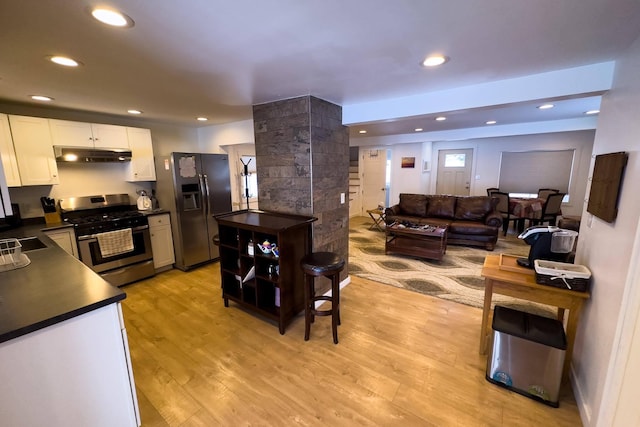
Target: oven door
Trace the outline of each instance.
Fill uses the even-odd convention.
[[[148,225],[132,228],[133,251],[107,257],[102,257],[98,241],[95,235],[82,236],[78,237],[78,248],[81,261],[87,265],[93,270],[99,273],[153,259],[149,229]]]

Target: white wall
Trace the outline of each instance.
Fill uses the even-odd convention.
[[[425,143],[430,148],[431,142],[423,143],[397,144],[390,147],[388,146],[382,148],[391,150],[391,178],[389,201],[390,206],[399,203],[399,193],[426,193],[429,185],[430,172],[423,172],[423,162],[427,154],[424,148]],[[401,168],[401,161],[402,157],[415,157],[415,168]]]
[[[204,127],[198,130],[198,138],[200,147],[202,152],[211,153],[224,153],[224,146],[239,144],[255,143],[253,120],[249,120],[235,122],[227,124]]]
[[[636,77],[640,66],[640,37],[634,43],[627,53],[617,62],[613,88],[603,98],[593,149],[594,154],[627,151],[629,157],[619,198],[617,219],[612,223],[607,223],[586,213],[581,226],[576,258],[576,262],[588,266],[592,273],[591,296],[580,322],[573,356],[573,375],[574,387],[585,425],[589,426],[628,425],[638,425],[640,415],[637,400],[640,387],[637,375],[625,378],[625,365],[616,365],[616,361],[625,360],[626,354],[620,354],[621,349],[629,349],[633,343],[619,340],[623,319],[637,319],[637,313],[627,313],[624,308],[636,305],[637,301],[625,301],[625,294],[639,295],[626,288],[639,281],[633,275],[631,256],[634,247],[638,245],[638,220],[640,216],[640,199],[636,185],[640,180],[640,121],[637,116],[640,103],[640,80]],[[634,381],[634,384],[625,384],[625,395],[633,394],[632,404],[616,409],[618,386],[610,384],[619,381]],[[640,357],[636,351],[627,362],[628,366],[640,365]],[[611,416],[616,412],[620,412],[614,423]],[[634,329],[638,326],[633,323],[626,328]],[[605,386],[608,382],[610,386],[606,395]]]
[[[416,193],[435,194],[438,165],[438,150],[472,148],[474,152],[470,195],[486,195],[486,188],[497,186],[499,180],[501,153],[507,151],[561,150],[574,149],[576,154],[572,174],[572,179],[569,191],[570,202],[562,207],[564,215],[581,215],[586,188],[594,136],[594,131],[588,130],[567,132],[474,139],[459,141],[451,141],[412,143],[400,143],[393,145],[380,145],[381,148],[392,149],[390,205],[398,203],[400,193]],[[416,168],[412,169],[400,168],[401,157],[416,157]],[[423,163],[426,159],[430,165],[430,172],[423,172]],[[357,139],[351,143],[358,143]]]
[[[486,195],[486,188],[498,186],[500,169],[501,153],[505,151],[517,152],[522,151],[574,149],[576,154],[572,172],[572,178],[569,190],[570,202],[563,205],[562,210],[565,215],[581,215],[585,191],[587,184],[589,167],[594,136],[594,131],[586,130],[582,131],[491,138],[473,139],[464,141],[434,142],[432,158],[438,159],[438,150],[470,148],[474,149],[474,155],[470,195]],[[434,160],[432,170],[432,177],[429,192],[435,193],[438,162]]]
[[[136,191],[144,189],[149,192],[153,185],[148,182],[131,183],[125,181],[127,164],[114,163],[93,163],[91,164],[80,164],[76,165],[58,164],[58,172],[60,184],[48,186],[30,186],[10,188],[10,195],[12,203],[18,203],[22,218],[28,218],[43,217],[44,215],[39,199],[43,196],[54,198],[56,201],[62,198],[107,194],[129,194],[131,203],[135,203],[138,196]]]
[[[232,206],[233,210],[242,209],[246,208],[246,199],[244,199],[241,190],[241,185],[243,166],[240,160],[241,156],[255,156],[255,143],[253,119],[225,124],[205,127],[198,129],[199,145],[202,152],[211,153],[225,153],[229,155],[229,161],[231,180]],[[254,209],[258,209],[258,198],[250,199],[250,208]]]

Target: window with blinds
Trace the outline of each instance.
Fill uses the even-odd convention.
[[[568,193],[575,150],[560,150],[556,151],[502,152],[499,182],[500,191],[511,193],[522,193],[537,194],[539,188],[554,188],[563,193]]]

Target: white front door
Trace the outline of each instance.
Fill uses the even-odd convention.
[[[363,169],[362,215],[366,215],[366,210],[375,209],[380,204],[386,204],[386,177],[387,159],[386,150],[361,150],[360,157]]]
[[[445,194],[465,196],[470,194],[470,188],[472,165],[473,149],[464,149],[460,150],[439,150],[438,157],[438,167],[436,189],[436,194]]]

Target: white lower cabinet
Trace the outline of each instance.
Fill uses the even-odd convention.
[[[75,426],[110,427],[116,426],[133,427],[141,425],[126,331],[119,302],[106,306],[0,344],[0,424],[8,426],[38,426],[61,427]]]
[[[58,245],[68,253],[78,258],[78,252],[74,228],[65,228],[63,229],[47,230],[43,232],[50,238],[55,241]]]
[[[175,263],[175,258],[173,242],[170,219],[170,215],[168,213],[164,214],[153,215],[148,217],[154,265],[156,270],[163,269],[167,269]]]

